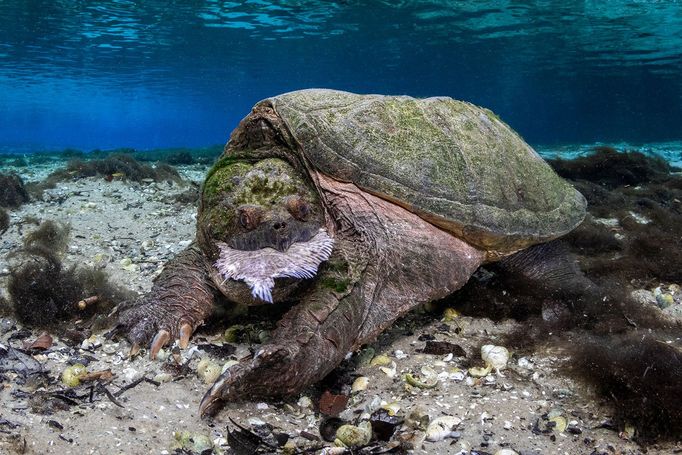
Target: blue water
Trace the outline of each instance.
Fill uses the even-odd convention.
[[[307,1],[252,0],[241,2],[207,1],[148,1],[5,0],[0,5],[0,150],[133,147],[141,149],[223,143],[231,130],[257,100],[282,92],[307,87],[329,87],[353,91],[422,96],[447,95],[491,108],[533,144],[613,142],[644,143],[682,140],[682,4],[678,1],[637,0],[551,1],[476,0],[464,1]]]

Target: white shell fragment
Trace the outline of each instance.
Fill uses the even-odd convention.
[[[313,407],[313,403],[311,399],[310,398],[306,396],[301,396],[297,402],[297,404],[300,408],[305,409],[310,409]]]
[[[438,375],[432,368],[426,367],[422,367],[421,371],[421,375],[416,375],[408,372],[405,376],[405,381],[413,387],[417,387],[421,389],[432,389],[438,385]]]
[[[555,431],[559,433],[563,433],[566,429],[568,425],[568,423],[565,417],[563,416],[557,416],[550,418],[549,421],[555,423],[555,428],[554,426]]]
[[[383,353],[372,358],[370,362],[370,366],[386,366],[390,365],[391,361],[389,357]]]
[[[468,369],[468,373],[471,377],[480,378],[485,377],[489,374],[491,370],[491,366],[487,366],[486,368],[480,367],[473,367]]]
[[[217,380],[220,375],[222,371],[222,367],[217,363],[207,358],[203,358],[199,363],[197,367],[197,374],[202,381],[207,384],[212,384]]]
[[[510,355],[508,350],[504,346],[487,345],[481,346],[481,356],[486,365],[486,366],[492,367],[501,378],[505,376],[499,371],[506,368]]]
[[[461,422],[460,418],[453,416],[443,416],[435,419],[429,424],[426,430],[426,438],[428,441],[435,442],[443,440],[450,437],[456,436],[457,432],[455,430]]]
[[[380,370],[390,378],[394,378],[396,374],[397,368],[397,367],[396,363],[392,361],[389,367],[380,367]]]
[[[390,403],[383,404],[382,403],[381,408],[387,411],[390,416],[394,416],[399,412],[401,408],[399,404],[396,402],[392,402]]]

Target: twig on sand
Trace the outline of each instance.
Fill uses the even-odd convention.
[[[80,310],[84,310],[89,306],[95,303],[99,300],[99,297],[96,295],[92,296],[91,296],[79,301],[77,304],[78,309]]]
[[[143,376],[143,377],[137,379],[129,384],[123,386],[117,391],[114,394],[115,397],[119,397],[126,391],[135,387],[141,383],[146,382],[151,384],[157,387],[161,384],[158,382]]]
[[[97,391],[99,392],[103,392],[112,403],[117,406],[123,408],[125,408],[108,389],[102,383],[98,382],[97,383]]]

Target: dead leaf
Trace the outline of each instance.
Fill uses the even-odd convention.
[[[346,407],[349,397],[345,395],[341,395],[333,394],[329,391],[325,391],[320,398],[319,404],[319,408],[320,412],[326,415],[333,416],[338,416]]]
[[[53,338],[46,332],[42,332],[37,339],[32,342],[26,349],[33,350],[47,350],[52,346],[53,342]]]

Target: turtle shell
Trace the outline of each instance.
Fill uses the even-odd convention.
[[[581,222],[585,215],[586,201],[580,193],[564,180],[515,132],[490,110],[446,97],[420,99],[404,96],[363,95],[326,89],[311,89],[287,93],[260,102],[252,112],[268,110],[278,117],[276,128],[288,130],[281,132],[306,165],[338,180],[353,183],[363,190],[401,205],[433,224],[487,251],[490,258],[500,257],[536,243],[546,242],[569,232]]]

